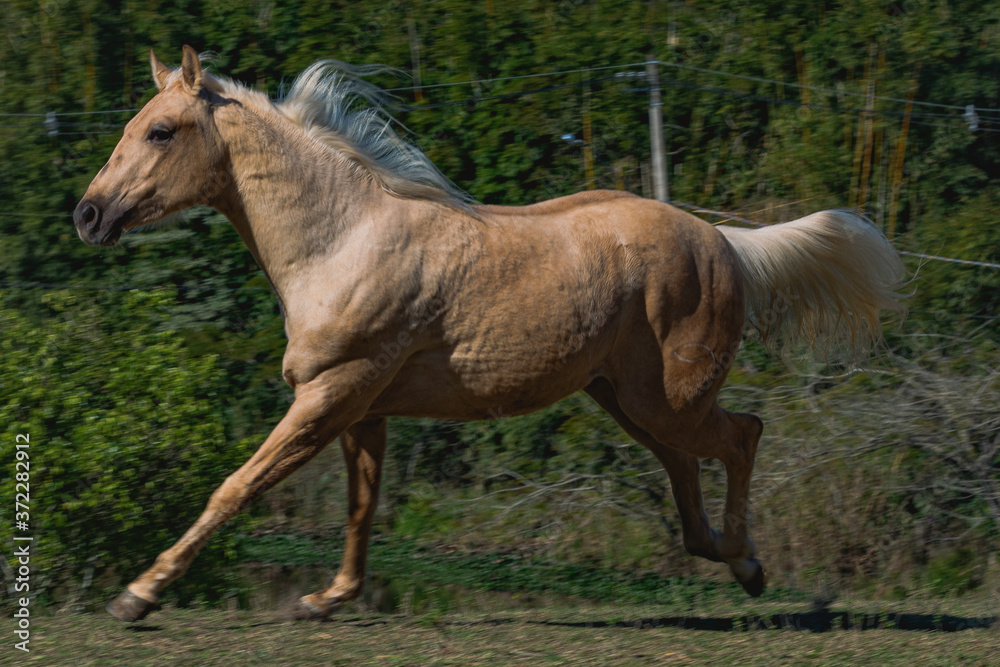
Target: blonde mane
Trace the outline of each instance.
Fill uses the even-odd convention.
[[[386,192],[400,198],[436,201],[468,210],[474,199],[451,182],[420,149],[399,137],[393,128],[394,118],[385,110],[393,96],[361,78],[388,70],[380,66],[353,66],[334,60],[323,60],[312,64],[297,77],[284,97],[273,101],[265,95],[229,78],[204,74],[203,86],[222,95],[235,98],[265,115],[269,112],[277,114],[359,166]],[[171,79],[180,76],[180,68],[171,73]]]

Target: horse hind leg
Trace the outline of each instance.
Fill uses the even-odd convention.
[[[643,424],[659,441],[675,447],[695,457],[719,459],[725,465],[727,474],[727,490],[721,535],[713,531],[715,554],[722,561],[728,564],[735,578],[749,595],[756,597],[761,596],[766,584],[766,576],[762,565],[755,555],[755,546],[749,535],[749,489],[756,451],[764,427],[759,418],[750,414],[730,413],[714,403],[708,414],[698,425],[679,428],[677,423],[648,426]]]
[[[669,473],[681,516],[691,525],[692,531],[685,530],[685,545],[690,553],[728,564],[735,578],[752,597],[761,596],[766,584],[766,576],[762,565],[755,555],[755,546],[748,533],[749,505],[749,487],[757,448],[763,429],[761,420],[752,414],[729,413],[716,404],[713,396],[703,398],[712,402],[703,419],[690,419],[695,410],[678,413],[671,410],[667,401],[653,400],[628,386],[614,396],[620,416],[608,410],[624,426],[621,416],[630,424],[625,430],[655,453]],[[724,463],[727,473],[727,491],[722,533],[708,528],[706,519],[697,518],[704,513],[698,480],[697,458],[716,458]]]
[[[719,533],[710,527],[709,519],[705,510],[700,483],[700,465],[697,458],[674,448],[663,445],[647,432],[636,425],[622,410],[611,384],[600,377],[584,390],[605,410],[609,413],[628,435],[651,451],[664,467],[670,479],[672,492],[681,522],[683,544],[689,554],[717,562],[723,561],[718,551]]]
[[[361,594],[364,585],[369,539],[378,498],[386,441],[386,419],[376,418],[356,423],[342,434],[341,440],[348,476],[348,522],[347,539],[340,570],[329,589],[301,597],[289,614],[296,620],[324,620],[344,602],[355,599]]]

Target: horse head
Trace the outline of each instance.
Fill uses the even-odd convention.
[[[110,246],[117,243],[124,231],[154,222],[171,213],[209,202],[224,186],[226,151],[212,115],[222,100],[214,89],[212,77],[203,71],[197,53],[189,46],[184,46],[182,65],[177,69],[169,69],[150,51],[150,61],[154,80],[159,91],[126,126],[122,137],[109,160],[93,180],[74,212],[74,221],[79,237],[88,244]]]

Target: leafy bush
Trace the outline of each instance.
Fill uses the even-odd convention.
[[[32,567],[31,593],[51,602],[82,601],[108,596],[148,567],[159,552],[171,545],[198,516],[212,491],[249,456],[249,443],[228,443],[221,416],[225,385],[212,357],[192,358],[174,332],[161,330],[171,295],[136,292],[106,296],[102,308],[68,293],[51,293],[43,299],[49,314],[38,327],[0,304],[0,442],[5,455],[0,474],[0,498],[12,509],[15,495],[14,435],[30,433],[30,524]],[[236,585],[229,565],[236,558],[233,526],[212,540],[183,579],[170,589],[179,602],[219,599]],[[14,528],[12,520],[0,524],[0,538],[9,544]]]

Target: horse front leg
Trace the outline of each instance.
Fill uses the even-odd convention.
[[[198,552],[221,525],[248,505],[251,500],[279,482],[312,458],[342,431],[363,416],[364,404],[360,396],[352,390],[346,373],[331,369],[310,382],[297,385],[295,400],[289,411],[255,454],[214,492],[200,517],[176,544],[158,556],[153,566],[132,582],[107,608],[110,614],[120,620],[130,622],[139,620],[158,607],[159,595],[165,587],[184,573]]]
[[[321,620],[327,618],[341,603],[357,598],[363,590],[370,533],[377,504],[386,442],[386,420],[382,417],[356,423],[345,431],[341,439],[348,475],[348,511],[349,519],[346,544],[341,567],[330,588],[323,591],[302,597],[292,611],[292,617],[301,620]]]

